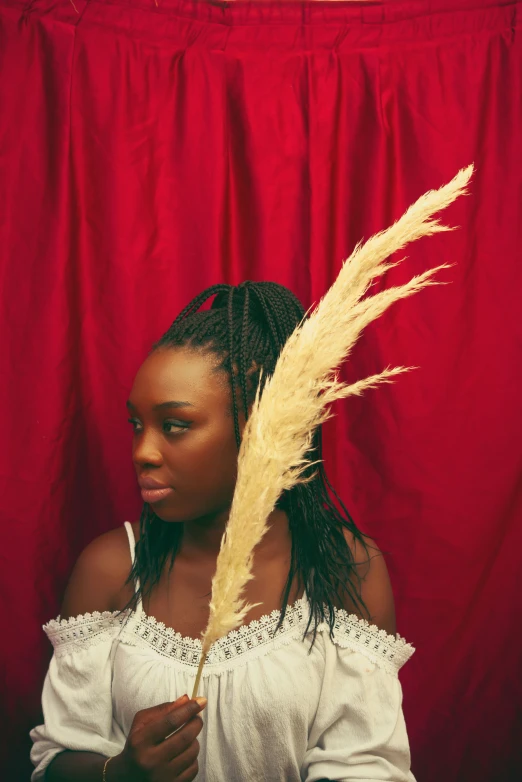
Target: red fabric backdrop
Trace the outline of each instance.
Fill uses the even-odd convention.
[[[332,477],[359,524],[386,549],[397,604],[398,628],[418,649],[401,676],[415,774],[420,782],[506,782],[521,778],[520,591],[518,573],[522,536],[521,288],[522,104],[522,3],[514,0],[452,0],[331,3],[198,3],[187,0],[55,0],[0,0],[0,220],[2,381],[0,385],[1,578],[4,727],[1,732],[10,780],[29,779],[27,730],[39,720],[40,687],[51,652],[40,625],[57,613],[64,585],[79,550],[93,537],[139,514],[124,403],[134,374],[146,352],[184,304],[203,287],[216,282],[267,279],[287,284],[309,305],[325,291],[357,241],[390,224],[423,192],[449,181],[461,166],[477,164],[470,195],[451,206],[442,218],[461,229],[413,244],[404,265],[387,273],[384,284],[391,285],[442,261],[456,264],[441,276],[451,284],[426,291],[395,307],[367,331],[346,371],[352,379],[395,363],[420,367],[394,384],[342,405],[327,432],[327,463]]]

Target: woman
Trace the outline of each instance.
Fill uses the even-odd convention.
[[[133,459],[144,502],[140,523],[126,524],[99,537],[83,551],[70,578],[59,619],[44,627],[55,649],[43,689],[44,724],[32,730],[33,781],[102,782],[185,782],[195,779],[211,782],[287,782],[327,780],[387,780],[412,782],[408,739],[401,706],[402,692],[397,673],[415,650],[396,634],[393,596],[384,559],[372,539],[365,540],[330,485],[322,466],[312,468],[309,479],[283,495],[269,520],[269,530],[255,550],[253,575],[244,595],[249,603],[261,603],[250,611],[243,626],[214,645],[205,666],[200,690],[206,698],[189,700],[199,660],[200,638],[208,619],[211,582],[234,491],[241,434],[260,378],[271,373],[284,343],[305,313],[292,292],[278,284],[247,282],[237,287],[218,285],[204,291],[183,310],[140,367],[127,402],[134,433]],[[312,460],[321,458],[321,431],[315,435]],[[199,308],[215,294],[211,309]]]

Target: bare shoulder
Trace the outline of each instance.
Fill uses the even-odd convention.
[[[127,534],[124,525],[120,526],[99,536],[87,545],[78,558],[71,574],[62,603],[60,618],[64,619],[96,611],[112,611],[120,608],[122,594],[126,593],[125,584],[131,568],[131,561]],[[129,598],[132,594],[132,587],[129,587]]]
[[[387,566],[383,555],[376,543],[371,537],[365,536],[367,551],[362,543],[355,538],[349,530],[344,530],[345,539],[351,550],[358,575],[361,577],[360,593],[370,615],[369,621],[393,636],[396,632],[396,622],[394,598]],[[361,610],[351,603],[342,607],[351,612],[361,617]],[[358,588],[358,581],[354,578],[353,585]]]

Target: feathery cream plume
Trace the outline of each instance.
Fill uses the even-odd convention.
[[[444,264],[413,277],[408,283],[364,297],[373,280],[398,263],[383,263],[393,253],[420,237],[454,229],[429,218],[464,193],[474,169],[472,164],[457,174],[451,182],[437,190],[425,193],[391,227],[374,235],[365,244],[359,243],[341,269],[337,279],[308,318],[299,325],[287,341],[278,359],[273,375],[267,379],[262,395],[258,392],[244,431],[238,458],[238,475],[229,519],[222,539],[213,580],[208,624],[202,636],[202,652],[192,696],[196,697],[205,659],[212,644],[240,625],[250,609],[260,604],[246,604],[241,594],[252,575],[253,551],[268,529],[267,521],[281,494],[304,479],[303,473],[310,463],[306,456],[311,447],[314,430],[331,416],[329,406],[334,400],[356,395],[383,382],[388,382],[409,368],[395,367],[349,385],[339,382],[336,370],[349,355],[364,328],[395,302],[431,285],[440,284],[432,276],[449,265]]]

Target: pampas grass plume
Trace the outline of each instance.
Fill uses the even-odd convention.
[[[336,280],[309,317],[297,327],[284,346],[272,376],[267,379],[262,396],[258,392],[245,428],[238,458],[238,476],[229,519],[222,539],[213,580],[208,624],[202,635],[202,652],[192,697],[196,696],[205,660],[213,643],[240,625],[249,611],[258,604],[247,604],[242,596],[246,585],[252,578],[253,551],[268,530],[267,521],[281,494],[301,481],[309,462],[306,457],[316,428],[330,417],[330,405],[335,400],[360,394],[407,371],[406,367],[387,368],[382,372],[349,385],[339,381],[336,371],[351,352],[365,326],[378,317],[392,304],[438,282],[432,278],[449,265],[443,264],[415,276],[406,284],[386,289],[374,295],[364,296],[375,279],[399,263],[384,263],[389,256],[420,237],[451,230],[431,216],[452,203],[459,195],[464,194],[474,169],[473,164],[460,171],[449,183],[437,190],[425,193],[390,227],[374,235],[365,244],[359,243],[343,265]]]

